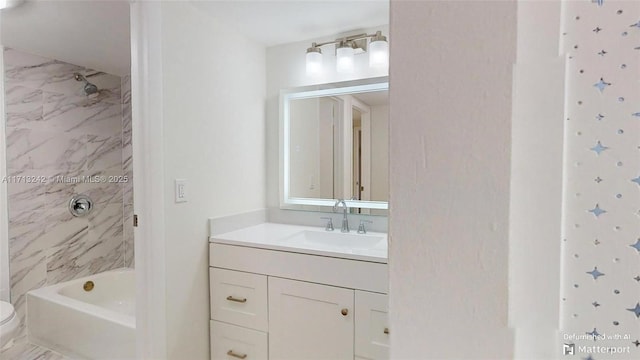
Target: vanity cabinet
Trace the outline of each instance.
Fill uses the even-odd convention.
[[[210,243],[211,358],[216,360],[259,359],[279,360],[286,359],[319,359],[352,360],[357,359],[380,360],[388,359],[387,278],[387,264],[248,247],[224,244]]]

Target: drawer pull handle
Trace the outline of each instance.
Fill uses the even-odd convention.
[[[248,302],[246,298],[236,298],[232,296],[228,296],[226,299],[229,301],[237,302],[242,303]]]
[[[341,313],[343,316],[347,316],[348,314],[348,310],[347,308],[343,308],[341,311]]]
[[[227,353],[228,356],[231,356],[236,358],[243,359],[247,358],[247,354],[238,354],[233,351],[234,350],[229,350]]]
[[[389,329],[387,328],[384,329],[384,334],[389,334]]]

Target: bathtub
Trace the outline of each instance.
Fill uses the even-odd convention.
[[[118,269],[34,290],[27,293],[27,312],[26,319],[29,341],[34,344],[42,346],[74,358],[99,359],[135,359],[135,284],[134,271],[130,269]],[[91,286],[87,282],[93,282],[93,288],[87,291]]]

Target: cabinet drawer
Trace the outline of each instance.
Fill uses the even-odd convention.
[[[212,320],[217,320],[262,331],[267,331],[268,327],[267,300],[267,276],[215,268],[210,268],[210,294],[211,316]]]
[[[355,291],[355,354],[366,359],[376,360],[389,359],[389,348],[388,299],[387,295],[362,291]]]
[[[212,360],[267,360],[268,356],[268,339],[266,333],[212,320],[210,321],[211,357]]]

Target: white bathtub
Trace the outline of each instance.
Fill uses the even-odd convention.
[[[27,293],[27,314],[26,318],[29,341],[68,356],[92,359],[135,359],[135,284],[134,271],[130,269],[119,269],[34,290]],[[83,287],[87,281],[91,281],[95,284],[91,291],[85,291]]]

